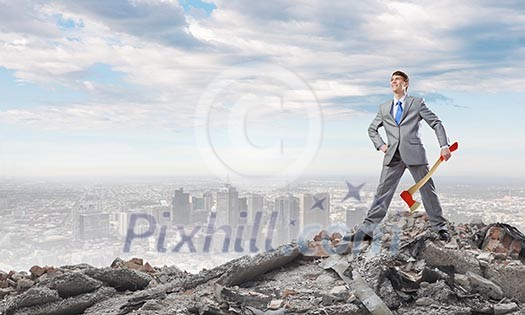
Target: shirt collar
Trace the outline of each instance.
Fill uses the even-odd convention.
[[[407,96],[406,92],[399,100],[394,97],[394,105],[396,105],[398,101],[401,101],[404,105],[405,100]]]

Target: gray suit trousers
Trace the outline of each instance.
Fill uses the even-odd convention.
[[[419,165],[407,166],[402,160],[399,151],[396,151],[391,163],[384,165],[381,174],[380,180],[374,200],[368,212],[361,229],[366,233],[371,234],[375,228],[382,220],[386,215],[387,211],[400,180],[407,167],[416,183],[429,172],[428,165]],[[447,228],[446,221],[442,214],[442,208],[435,190],[435,187],[432,179],[430,179],[420,190],[423,205],[429,217],[432,228],[437,231]]]

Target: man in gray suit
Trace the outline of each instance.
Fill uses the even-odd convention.
[[[384,153],[383,167],[373,204],[369,210],[363,224],[356,234],[352,235],[351,240],[371,239],[375,228],[385,216],[399,182],[406,168],[408,168],[416,183],[429,172],[425,149],[422,143],[419,130],[422,119],[434,130],[441,148],[441,154],[446,161],[450,158],[449,141],[441,121],[426,105],[423,99],[407,95],[409,80],[408,76],[402,71],[395,71],[391,77],[390,83],[393,94],[393,99],[381,104],[378,113],[368,128],[368,134],[373,143],[374,147]],[[439,239],[447,241],[451,239],[447,229],[446,221],[442,214],[442,209],[431,178],[420,190],[424,207],[429,217],[432,228],[439,234]],[[385,143],[378,131],[380,127],[385,128],[388,144]]]

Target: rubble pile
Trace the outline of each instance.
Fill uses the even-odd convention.
[[[277,250],[239,258],[212,269],[190,274],[172,266],[154,267],[137,258],[126,261],[117,258],[110,267],[96,268],[85,264],[59,267],[32,267],[29,272],[0,272],[0,314],[12,315],[29,314],[55,315],[90,314],[360,314],[525,314],[525,236],[513,227],[502,223],[486,225],[480,223],[449,225],[452,241],[444,243],[430,229],[427,215],[420,213],[401,213],[389,217],[377,228],[371,241],[347,242],[341,233],[322,231],[311,240],[281,246]]]

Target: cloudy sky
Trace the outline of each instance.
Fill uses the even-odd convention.
[[[461,176],[524,176],[525,136],[525,8],[520,1],[348,1],[288,0],[247,1],[237,0],[86,0],[78,1],[0,0],[0,176],[69,176],[204,175],[236,173],[248,176],[270,175],[379,175],[383,155],[376,151],[368,138],[367,129],[380,103],[391,98],[389,79],[391,72],[400,68],[411,76],[409,94],[424,97],[428,105],[443,121],[451,139],[460,143],[460,149],[442,173]],[[423,135],[430,161],[438,157],[438,144],[432,130],[424,123]]]

